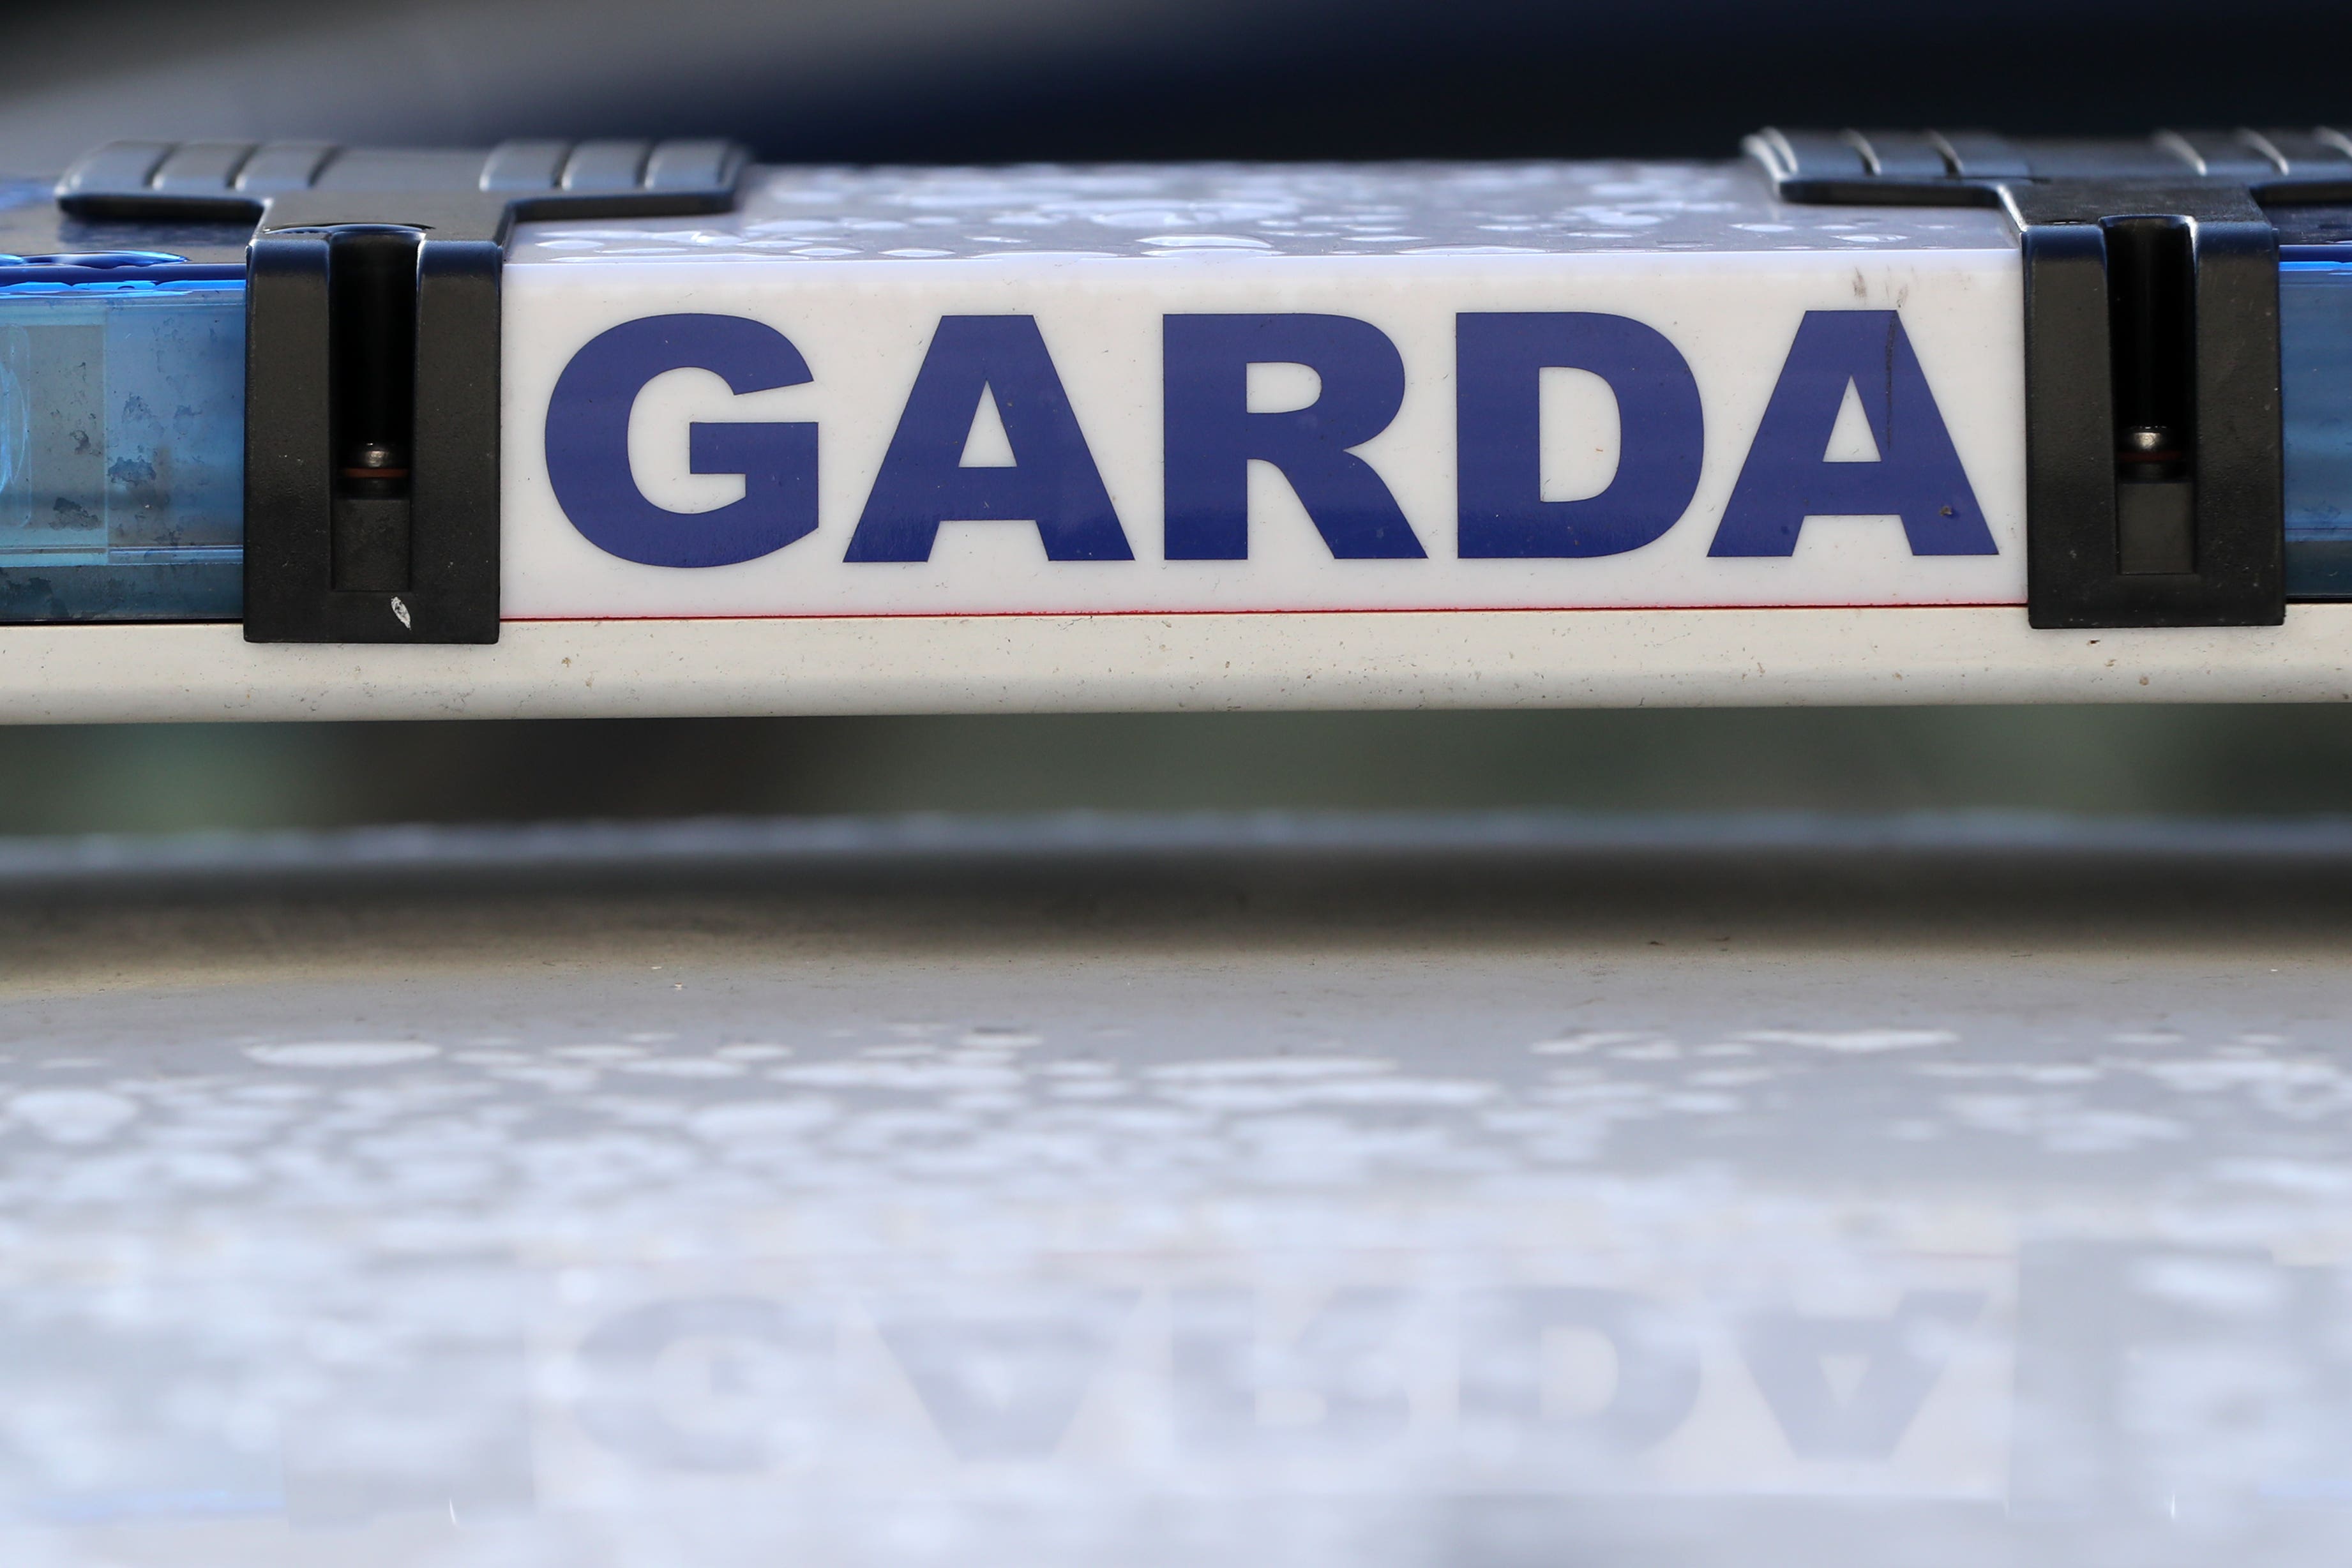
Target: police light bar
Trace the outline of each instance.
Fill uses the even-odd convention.
[[[382,153],[311,144],[114,143],[50,182],[0,187],[0,717],[22,720],[1850,701],[2317,699],[2351,695],[2352,536],[2352,139],[2321,132],[2161,135],[2143,143],[2018,143],[1979,133],[1761,133],[1742,163],[885,170],[755,167],[723,142],[514,142],[488,153]]]

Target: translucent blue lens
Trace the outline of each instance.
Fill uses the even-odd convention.
[[[236,620],[241,606],[244,285],[235,279],[177,277],[179,258],[119,252],[0,263],[0,620]],[[43,280],[45,269],[107,281]]]

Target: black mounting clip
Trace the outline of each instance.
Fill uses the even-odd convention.
[[[749,155],[726,142],[509,142],[491,151],[369,151],[309,142],[113,142],[85,156],[58,184],[57,201],[68,214],[99,218],[254,221],[247,254],[244,626],[248,642],[492,643],[498,640],[499,594],[500,271],[511,226],[518,219],[685,215],[732,208]]]
[[[2285,612],[2277,235],[2263,205],[2352,201],[2352,141],[2337,131],[2161,132],[2146,142],[2012,142],[1983,132],[1764,131],[1744,143],[1784,201],[1807,204],[1999,206],[2018,231],[2024,270],[2029,619],[2038,628],[2278,625]]]

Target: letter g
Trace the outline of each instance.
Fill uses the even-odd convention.
[[[550,401],[545,429],[545,458],[556,501],[580,534],[610,554],[644,564],[689,568],[734,564],[771,553],[812,532],[817,525],[817,426],[813,423],[694,423],[689,428],[689,469],[698,474],[742,474],[746,484],[742,499],[709,511],[677,512],[656,505],[643,494],[629,466],[629,423],[637,395],[654,378],[676,369],[698,368],[719,374],[737,395],[809,383],[813,378],[801,353],[780,331],[750,319],[713,314],[673,314],[628,321],[601,333],[579,350],[562,371]]]

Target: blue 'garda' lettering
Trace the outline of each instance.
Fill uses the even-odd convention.
[[[1398,414],[1406,386],[1402,360],[1391,341],[1368,322],[1342,316],[1312,314],[1181,314],[1163,319],[1165,555],[1168,560],[1240,560],[1248,557],[1247,469],[1251,460],[1265,460],[1282,472],[1336,559],[1423,558],[1426,553],[1379,474],[1351,450],[1378,436]],[[1321,384],[1314,403],[1291,411],[1254,413],[1247,408],[1247,372],[1253,363],[1300,363],[1316,372]]]
[[[1622,553],[1650,543],[1674,527],[1696,491],[1704,448],[1704,419],[1698,386],[1685,357],[1659,331],[1626,318],[1599,313],[1465,313],[1456,318],[1458,552],[1461,558],[1587,558]],[[1545,368],[1587,370],[1608,384],[1618,403],[1621,438],[1615,475],[1600,494],[1579,500],[1548,501],[1541,497],[1540,381]]]
[[[1654,328],[1608,313],[1464,313],[1456,318],[1458,555],[1465,559],[1592,558],[1641,549],[1672,529],[1696,494],[1706,436],[1699,388],[1685,357]],[[1163,319],[1165,559],[1232,562],[1249,558],[1248,466],[1261,460],[1279,469],[1336,559],[1419,559],[1425,551],[1380,475],[1354,450],[1390,426],[1405,395],[1405,369],[1394,343],[1370,322],[1331,314],[1173,314]],[[651,565],[697,568],[745,562],[777,551],[817,528],[817,426],[813,423],[695,423],[688,433],[691,471],[743,476],[744,497],[710,511],[672,512],[646,499],[629,468],[628,426],[637,394],[657,375],[686,367],[717,373],[738,395],[811,382],[811,371],[790,341],[764,323],[730,316],[678,313],[631,321],[599,334],[574,355],[553,389],[546,421],[546,462],[556,500],[582,534],[608,553]],[[927,562],[945,521],[1015,521],[1034,525],[1050,561],[1132,561],[1133,552],[1034,318],[1010,315],[941,318],[845,552],[848,563]],[[1787,557],[1811,518],[1895,516],[1916,555],[1989,555],[1998,551],[1899,317],[1892,310],[1823,310],[1803,317],[1709,551],[1714,557]],[[1606,381],[1618,403],[1621,442],[1615,474],[1598,496],[1554,502],[1541,497],[1540,381],[1545,368],[1583,369]],[[1320,379],[1313,403],[1279,413],[1248,409],[1248,369],[1258,363],[1305,364]],[[993,398],[1013,460],[966,466],[964,452],[983,398]],[[1839,460],[1828,449],[1848,395],[1859,399],[1876,460]]]
[[[1908,338],[1893,310],[1832,310],[1806,312],[1708,553],[1716,557],[1790,555],[1808,517],[1897,515],[1916,555],[1990,555],[1998,552]],[[1832,461],[1825,456],[1850,384],[1857,394],[1878,453],[1878,461]]]
[[[1051,561],[1128,561],[1134,556],[1033,317],[1011,315],[944,317],[920,368],[845,557],[847,562],[919,562],[929,560],[940,522],[951,521],[1018,521],[1034,523]],[[982,396],[992,396],[1015,461],[1012,466],[963,466],[963,456]]]
[[[555,499],[579,532],[607,553],[637,563],[672,568],[735,564],[771,553],[814,531],[817,525],[817,426],[814,424],[695,423],[689,426],[689,469],[698,474],[741,474],[746,483],[742,499],[705,512],[675,512],[653,504],[639,489],[629,462],[629,423],[637,394],[658,374],[694,367],[718,374],[738,395],[810,383],[812,374],[795,346],[772,328],[743,318],[709,314],[676,314],[632,321],[606,331],[583,346],[565,367],[551,397],[545,429],[547,465]]]

